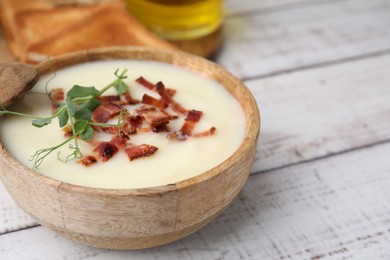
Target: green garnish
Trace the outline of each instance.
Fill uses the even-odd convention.
[[[57,155],[58,159],[64,162],[68,162],[70,160],[81,158],[82,154],[79,147],[77,137],[85,141],[92,140],[94,133],[92,126],[114,126],[118,127],[118,131],[123,124],[122,120],[123,110],[121,113],[116,124],[108,124],[96,123],[91,121],[92,113],[101,103],[97,98],[114,86],[118,93],[121,94],[128,92],[128,86],[123,80],[127,78],[127,69],[124,69],[119,75],[119,69],[117,69],[114,74],[116,78],[115,80],[100,90],[98,90],[94,87],[86,87],[75,85],[68,91],[65,102],[58,103],[52,99],[50,93],[46,88],[46,93],[51,101],[60,106],[53,115],[49,117],[41,117],[10,111],[3,108],[0,112],[0,116],[7,114],[32,118],[32,125],[36,127],[43,127],[51,123],[53,119],[58,118],[59,124],[61,128],[69,124],[72,129],[72,136],[67,139],[63,142],[55,146],[38,150],[31,158],[31,161],[34,161],[33,169],[37,170],[46,157],[59,148],[69,143],[69,148],[72,152],[63,159],[60,158],[60,153],[58,150]]]

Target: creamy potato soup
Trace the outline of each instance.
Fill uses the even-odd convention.
[[[244,113],[235,98],[220,84],[187,70],[159,62],[117,60],[119,61],[101,61],[73,66],[42,77],[33,90],[26,95],[23,100],[7,109],[32,115],[47,116],[52,115],[52,105],[45,91],[46,85],[48,90],[62,88],[67,92],[73,85],[92,86],[99,90],[116,79],[114,72],[118,69],[128,69],[127,78],[123,80],[129,87],[129,91],[133,99],[142,100],[144,93],[156,99],[161,99],[158,93],[146,88],[136,81],[140,76],[154,83],[161,81],[167,88],[175,90],[172,99],[186,109],[202,111],[201,119],[193,126],[192,134],[208,132],[213,129],[212,134],[200,137],[189,137],[184,140],[166,138],[170,133],[180,130],[185,121],[185,115],[169,121],[166,128],[161,131],[141,131],[136,134],[128,135],[129,140],[126,145],[136,146],[144,144],[159,148],[151,155],[130,160],[128,155],[122,148],[111,158],[104,162],[100,160],[88,166],[82,164],[79,159],[63,162],[71,152],[69,144],[75,145],[73,141],[63,146],[46,157],[37,169],[39,173],[64,182],[90,187],[123,189],[149,187],[170,184],[196,176],[216,166],[233,154],[243,141],[246,123]],[[6,149],[21,162],[31,168],[33,164],[31,158],[37,150],[54,146],[66,141],[65,131],[59,127],[57,118],[50,124],[41,128],[33,127],[30,118],[6,115],[1,117],[0,132],[2,142]],[[82,140],[77,141],[83,156],[95,154],[93,145]],[[94,136],[94,142],[108,141],[113,136],[99,130]],[[142,104],[125,106],[130,111],[135,108],[139,108]],[[115,89],[111,89],[103,95],[117,95]],[[115,123],[118,119],[112,119],[108,123]],[[167,113],[174,114],[168,107]]]

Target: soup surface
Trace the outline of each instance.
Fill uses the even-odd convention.
[[[233,96],[218,83],[187,70],[159,62],[117,60],[119,61],[103,61],[73,66],[42,77],[38,83],[31,92],[27,94],[23,100],[10,107],[9,110],[35,115],[46,116],[51,115],[51,106],[48,98],[44,93],[46,84],[49,90],[55,88],[64,88],[66,92],[74,85],[93,86],[99,90],[115,79],[114,72],[118,69],[128,69],[126,82],[134,99],[141,99],[144,93],[159,99],[157,94],[141,86],[135,80],[141,76],[154,83],[161,81],[168,87],[177,90],[173,99],[189,110],[194,109],[204,112],[201,120],[196,124],[194,132],[201,132],[213,127],[217,128],[214,135],[200,138],[189,138],[185,141],[167,140],[167,132],[156,133],[152,132],[140,133],[130,136],[130,142],[137,145],[145,143],[158,147],[158,151],[151,156],[130,161],[125,152],[119,152],[107,162],[99,162],[88,167],[82,165],[75,160],[65,163],[60,160],[65,158],[70,153],[68,145],[61,147],[59,156],[56,151],[46,158],[36,171],[52,178],[77,185],[102,188],[117,188],[121,189],[150,187],[169,184],[190,178],[216,166],[233,154],[242,142],[246,128],[245,116],[240,106]],[[64,133],[59,127],[56,119],[49,125],[39,128],[32,126],[31,119],[17,116],[2,116],[0,127],[1,141],[7,150],[21,162],[30,168],[34,165],[30,158],[37,150],[57,145],[65,140]],[[168,129],[179,130],[184,122],[184,118],[170,121]],[[79,140],[81,151],[84,155],[92,153],[92,146]],[[108,138],[105,134],[100,133],[95,136],[103,141]],[[106,94],[115,94],[115,91],[110,89]]]

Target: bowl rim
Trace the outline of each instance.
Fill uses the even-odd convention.
[[[138,188],[102,188],[83,186],[58,180],[35,171],[20,162],[11,154],[7,151],[0,140],[0,156],[4,156],[6,161],[14,166],[18,167],[32,177],[64,191],[79,193],[87,193],[92,195],[135,196],[141,196],[168,193],[191,187],[216,176],[228,169],[239,160],[241,152],[246,150],[251,146],[256,145],[260,132],[260,114],[258,106],[251,92],[244,83],[219,65],[204,58],[180,51],[157,48],[136,46],[116,46],[112,47],[103,47],[73,52],[54,57],[35,65],[39,72],[40,76],[48,72],[47,70],[56,70],[78,64],[102,60],[128,59],[129,60],[151,60],[178,66],[173,61],[177,58],[183,59],[187,61],[195,61],[211,68],[222,72],[250,99],[245,102],[250,103],[251,115],[245,113],[246,121],[246,128],[243,140],[238,148],[226,159],[214,167],[202,173],[192,177],[175,183],[157,186]],[[117,58],[123,54],[132,54],[141,58]],[[183,67],[195,73],[200,74],[200,71],[196,71],[189,67]],[[157,54],[157,58],[155,57],[151,58],[153,54]],[[221,83],[229,92],[231,92],[225,85]],[[217,80],[210,77],[206,75],[208,79]],[[238,98],[231,93],[236,100]],[[242,105],[240,101],[240,105],[243,110]]]

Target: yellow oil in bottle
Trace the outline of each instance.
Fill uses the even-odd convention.
[[[218,29],[221,25],[223,17],[222,6],[222,0],[127,0],[128,8],[131,14],[147,27],[162,37],[169,40],[189,40],[203,37],[212,33]]]

